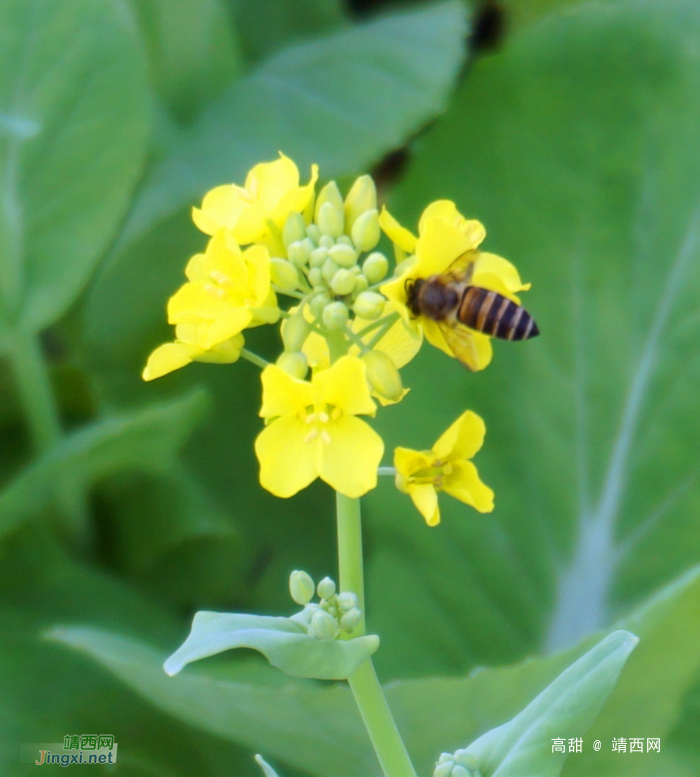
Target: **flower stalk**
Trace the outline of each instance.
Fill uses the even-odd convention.
[[[367,659],[349,679],[349,684],[385,777],[416,777],[415,771],[385,698],[371,659]],[[337,515],[340,590],[353,592],[357,597],[362,614],[362,618],[349,638],[365,635],[365,614],[363,563],[360,499],[351,499],[337,492],[336,497]]]

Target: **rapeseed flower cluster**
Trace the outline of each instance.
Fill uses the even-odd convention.
[[[215,187],[193,211],[194,224],[210,238],[205,250],[191,259],[186,269],[187,282],[168,300],[168,320],[175,328],[175,339],[152,352],[142,376],[146,380],[156,379],[193,361],[231,363],[243,357],[263,367],[261,416],[266,424],[255,442],[262,486],[279,497],[290,497],[319,477],[345,496],[357,498],[376,486],[385,442],[364,419],[374,416],[378,406],[400,402],[406,394],[400,371],[418,352],[424,339],[453,356],[435,321],[409,311],[406,291],[413,280],[444,273],[457,257],[473,251],[473,283],[518,301],[516,294],[526,289],[513,265],[500,257],[479,250],[486,233],[479,221],[465,219],[450,200],[434,202],[423,212],[416,235],[399,224],[386,209],[378,210],[376,187],[370,175],[358,178],[344,198],[334,180],[316,192],[319,170],[312,165],[308,183],[302,185],[296,164],[282,154],[276,161],[255,165],[242,187],[234,184]],[[485,426],[479,417],[468,411],[441,437],[430,452],[396,448],[394,459],[397,486],[409,495],[430,526],[439,522],[437,491],[444,491],[483,512],[493,510],[493,494],[480,480],[471,459],[483,442]],[[245,331],[253,327],[279,323],[283,349],[273,364],[245,349]],[[472,370],[484,369],[492,358],[490,337],[473,330]],[[394,256],[396,269],[380,245],[383,236]]]

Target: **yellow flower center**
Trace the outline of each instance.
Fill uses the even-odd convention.
[[[325,445],[331,444],[331,437],[328,428],[330,423],[338,420],[342,414],[340,408],[326,404],[320,407],[308,406],[299,415],[305,423],[312,427],[304,439],[304,443],[311,443],[318,439]]]
[[[432,466],[417,471],[407,479],[409,483],[418,485],[431,484],[438,490],[442,490],[445,476],[449,476],[453,470],[453,466],[449,461],[442,459],[437,459],[432,462]]]

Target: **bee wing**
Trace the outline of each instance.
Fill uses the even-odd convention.
[[[478,250],[470,250],[457,257],[441,277],[446,280],[462,283],[470,284],[472,279],[475,265],[478,255]]]
[[[454,355],[461,364],[470,371],[478,371],[478,352],[472,334],[468,328],[453,319],[450,321],[443,321],[437,322],[441,332]]]

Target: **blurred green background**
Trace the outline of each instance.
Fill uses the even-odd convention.
[[[255,775],[252,752],[263,752],[286,776],[367,777],[379,771],[351,697],[343,686],[290,680],[246,652],[212,659],[168,680],[159,664],[183,639],[195,609],[290,614],[287,578],[293,568],[335,576],[333,493],[318,483],[288,502],[260,489],[252,445],[259,428],[259,373],[251,364],[195,365],[149,385],[139,377],[149,351],[169,336],[164,303],[181,282],[185,261],[205,245],[188,212],[213,185],[242,180],[250,167],[283,151],[298,163],[305,181],[312,161],[344,187],[357,175],[372,170],[384,201],[411,226],[431,199],[448,198],[488,228],[486,249],[510,258],[533,288],[526,298],[543,336],[522,346],[496,345],[493,366],[475,376],[427,346],[403,373],[409,397],[379,413],[376,425],[388,444],[425,448],[467,407],[484,416],[489,433],[476,464],[496,495],[496,512],[486,517],[445,498],[442,525],[431,530],[387,478],[364,500],[369,628],[383,639],[375,662],[420,773],[428,775],[440,750],[453,750],[513,716],[591,642],[620,622],[642,639],[587,740],[660,736],[659,756],[585,752],[568,758],[564,775],[688,777],[700,771],[700,415],[697,410],[700,382],[700,8],[695,0],[613,0],[588,4],[557,0],[502,0],[481,5],[302,0],[0,0],[0,757],[3,775],[25,774],[17,755],[20,742],[60,742],[67,733],[113,733],[119,745],[118,774],[138,777]],[[279,349],[278,334],[262,328],[250,331],[250,346],[272,358]],[[62,645],[43,636],[56,625],[78,627]]]

